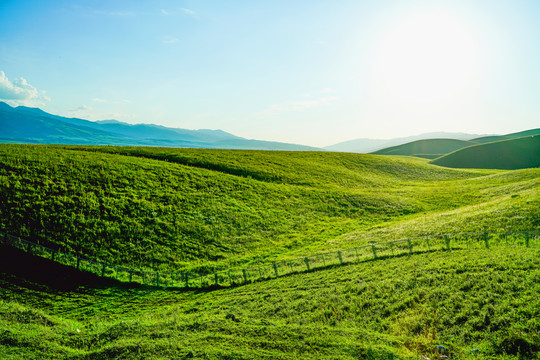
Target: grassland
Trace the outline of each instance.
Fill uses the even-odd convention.
[[[329,153],[229,151],[149,148],[79,147],[75,148],[3,145],[0,149],[0,206],[1,230],[67,252],[118,265],[144,269],[179,270],[194,268],[217,269],[237,264],[252,264],[289,258],[305,251],[325,251],[330,241],[347,248],[361,244],[361,239],[338,237],[356,232],[366,233],[377,227],[423,219],[428,216],[498,200],[503,195],[516,194],[521,207],[533,199],[518,194],[536,188],[539,182],[537,170],[525,170],[512,176],[494,171],[456,170],[433,166],[420,159],[378,157],[371,155]],[[527,215],[520,227],[525,229],[537,226],[534,214]],[[429,230],[416,227],[416,235]]]
[[[537,358],[540,347],[540,304],[538,299],[540,268],[539,249],[506,248],[441,252],[375,261],[295,275],[231,289],[197,292],[185,292],[139,288],[82,288],[65,291],[3,277],[0,281],[3,289],[3,300],[0,304],[0,353],[5,358],[135,359],[146,358],[181,359],[298,359],[417,359],[423,356],[438,358],[437,346],[441,345],[452,358],[485,359]]]
[[[373,152],[373,154],[382,155],[403,155],[420,157],[433,159],[465,147],[477,144],[473,141],[469,141],[453,139],[426,139],[415,141],[400,145],[390,147]]]
[[[540,167],[540,135],[534,135],[515,139],[500,141],[473,146],[462,149],[433,160],[432,163],[437,165],[454,168],[479,168],[502,169],[516,169]]]
[[[154,269],[218,269],[262,263],[401,238],[437,233],[492,230],[527,230],[540,228],[540,168],[508,171],[442,168],[417,158],[338,153],[230,151],[150,148],[0,145],[0,229],[55,248],[118,265]],[[505,247],[431,252],[316,270],[234,288],[203,291],[162,290],[108,285],[63,288],[0,269],[0,358],[51,358],[92,359],[112,358],[215,359],[329,359],[344,358],[399,359],[438,358],[437,345],[442,345],[451,358],[492,359],[538,358],[540,347],[539,248]]]

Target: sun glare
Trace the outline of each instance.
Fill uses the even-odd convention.
[[[460,19],[454,15],[438,11],[430,11],[411,14],[402,18],[388,27],[385,33],[380,39],[375,55],[372,75],[376,87],[386,98],[390,98],[394,101],[401,101],[411,103],[424,103],[450,100],[471,89],[474,85],[481,68],[480,50],[476,41],[472,30]]]

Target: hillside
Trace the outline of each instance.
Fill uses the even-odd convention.
[[[423,140],[419,140],[404,144],[383,149],[373,152],[373,154],[382,155],[402,155],[420,157],[432,159],[454,151],[461,148],[476,144],[472,141],[468,141],[452,139],[427,139]]]
[[[229,289],[197,292],[109,286],[60,289],[3,273],[0,279],[0,356],[4,358],[79,359],[127,358],[230,359],[414,359],[446,357],[464,359],[538,359],[540,304],[538,298],[540,269],[539,248],[502,247],[445,251],[372,261],[289,276]]]
[[[538,129],[534,129],[503,135],[478,137],[471,140],[475,142],[480,144],[499,141],[505,140],[516,139],[518,138],[540,134],[540,128],[536,128]]]
[[[440,132],[433,132],[412,136],[395,138],[391,139],[377,139],[363,138],[351,140],[324,147],[325,150],[332,151],[347,152],[366,153],[370,153],[387,148],[401,145],[420,140],[435,139],[452,139],[463,140],[465,141],[480,137],[480,135],[475,134]]]
[[[534,168],[540,167],[540,135],[534,135],[508,140],[494,142],[473,146],[456,151],[432,161],[431,163],[437,165],[453,168],[472,168],[495,169],[511,169]]]
[[[418,158],[320,152],[286,152],[128,147],[19,145],[4,144],[0,146],[0,230],[67,252],[129,268],[196,271],[218,269],[235,269],[375,243],[432,234],[540,229],[540,168],[508,171],[450,169],[432,165]],[[464,247],[447,251],[440,245],[406,256],[381,254],[379,259],[322,268],[236,287],[198,291],[127,286],[100,279],[14,249],[0,249],[0,358],[83,359],[121,358],[268,359],[399,359],[440,358],[502,359],[539,358],[539,239],[533,235],[527,249],[522,239],[492,237],[488,249],[481,238],[464,236]]]
[[[535,171],[525,170],[511,177],[493,172],[452,170],[430,165],[420,159],[403,159],[370,155],[315,152],[268,152],[151,148],[32,146],[26,145],[0,145],[0,230],[61,250],[116,265],[154,270],[219,269],[234,264],[253,264],[287,258],[306,251],[323,251],[331,241],[335,246],[349,247],[362,242],[361,238],[336,240],[340,236],[357,231],[364,231],[432,213],[451,211],[469,205],[478,205],[500,198],[502,192],[525,193],[539,184]],[[525,229],[536,225],[531,213],[518,228]],[[416,227],[416,234],[429,230]],[[519,203],[530,197],[514,199]],[[508,216],[502,223],[512,220]]]
[[[103,121],[91,121],[75,118],[68,118],[50,114],[40,109],[21,106],[14,108],[5,103],[0,101],[0,143],[70,144],[158,146],[204,148],[249,149],[280,150],[317,150],[316,148],[300,145],[276,142],[244,139],[221,130],[210,130],[206,129],[196,130],[179,129],[149,124],[139,124],[133,125],[113,120]]]
[[[474,145],[512,139],[540,134],[540,129],[532,129],[530,130],[502,135],[496,135],[479,137],[471,136],[467,134],[460,134],[442,133],[445,138],[428,138],[430,134],[420,135],[421,139],[407,138],[403,138],[410,140],[401,142],[397,139],[389,140],[383,148],[370,150],[371,153],[381,155],[402,155],[420,157],[431,159],[437,158],[463,148]],[[455,139],[447,138],[451,135],[457,135]],[[354,143],[342,143],[348,146]],[[396,141],[398,144],[391,144]],[[433,133],[435,136],[437,133]]]

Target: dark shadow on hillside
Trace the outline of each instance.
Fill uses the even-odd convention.
[[[72,267],[60,264],[41,257],[31,255],[21,250],[7,246],[0,246],[0,274],[10,275],[9,277],[11,282],[16,282],[23,284],[27,287],[29,282],[47,286],[54,289],[61,290],[73,290],[81,286],[98,287],[107,287],[112,286],[131,287],[138,286],[135,284],[126,284],[113,279],[103,278],[91,273],[78,270]]]

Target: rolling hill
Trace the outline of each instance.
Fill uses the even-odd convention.
[[[393,147],[419,140],[436,139],[454,139],[467,141],[480,136],[476,134],[442,132],[441,132],[433,132],[412,136],[389,139],[376,139],[362,138],[343,142],[325,147],[324,149],[330,151],[346,152],[365,153],[372,153],[376,151],[391,147]]]
[[[399,159],[369,155],[319,152],[280,152],[192,149],[15,145],[0,145],[0,230],[70,253],[77,253],[115,265],[147,269],[178,270],[194,268],[221,269],[234,264],[253,264],[295,256],[302,252],[328,249],[329,240],[336,247],[358,243],[345,238],[347,234],[416,217],[427,212],[443,212],[496,199],[505,188],[507,192],[526,191],[537,185],[534,170],[523,170],[509,180],[508,175],[490,171],[447,169],[431,165],[420,159]],[[532,220],[526,220],[521,228],[530,227]],[[444,192],[438,188],[443,183]]]
[[[511,169],[536,168],[540,167],[540,135],[534,135],[487,143],[468,147],[456,151],[436,159],[430,163],[437,165],[454,168],[473,168],[496,169]]]
[[[540,229],[540,169],[504,170],[453,169],[430,165],[426,159],[326,152],[287,152],[136,147],[27,145],[5,144],[0,145],[0,230],[71,253],[133,269],[200,270],[239,268],[374,243],[431,234]],[[230,288],[211,288],[200,291],[128,286],[73,275],[73,270],[20,251],[0,251],[0,357],[8,359],[132,359],[151,358],[194,359],[443,359],[536,359],[540,350],[539,238],[532,235],[530,248],[502,235],[486,246],[482,238],[464,237],[466,248],[428,251],[312,270]],[[53,272],[70,280],[69,286],[42,277]]]
[[[449,153],[461,148],[476,144],[472,141],[470,141],[451,139],[425,139],[411,142],[404,144],[383,149],[373,152],[373,154],[382,155],[402,155],[420,157],[431,159],[433,159]]]
[[[0,102],[0,143],[70,144],[89,145],[123,145],[207,148],[244,149],[277,150],[317,150],[316,148],[300,145],[276,142],[244,139],[221,130],[192,130],[171,128],[149,124],[141,124],[133,125],[113,120],[101,121],[90,121],[82,119],[61,117],[47,113],[40,109],[21,106],[14,108],[3,102]]]

